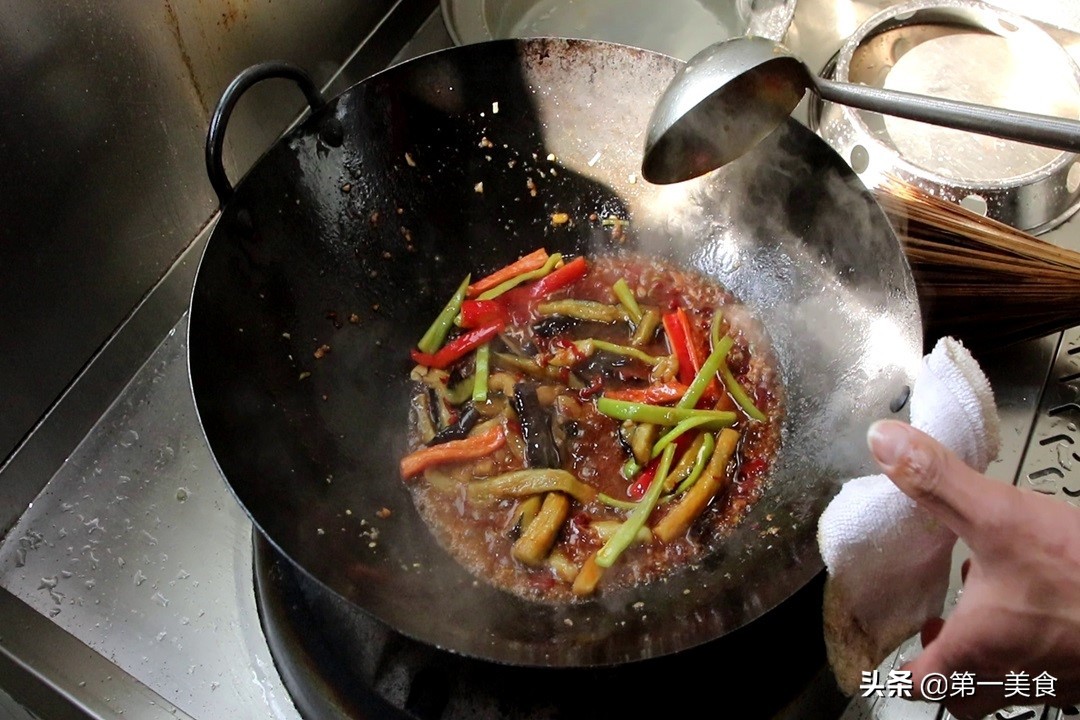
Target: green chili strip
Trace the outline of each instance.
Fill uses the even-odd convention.
[[[583,355],[590,356],[597,350],[606,351],[613,354],[629,357],[639,360],[649,365],[655,365],[663,359],[649,355],[640,349],[591,338],[574,341],[575,346]]]
[[[490,343],[486,343],[477,348],[475,359],[475,368],[474,381],[472,391],[472,399],[474,403],[483,403],[487,401],[489,371]]]
[[[668,432],[657,440],[651,450],[651,458],[656,458],[669,445],[688,430],[715,422],[715,419],[707,416],[693,416],[680,421]],[[641,471],[642,465],[632,456],[623,465],[621,471],[623,477],[629,480],[635,477]]]
[[[543,277],[551,273],[562,259],[562,254],[556,253],[551,255],[542,267],[536,270],[526,272],[511,278],[496,286],[480,294],[477,298],[479,300],[490,300],[503,294],[525,282]]]
[[[678,423],[657,441],[652,450],[652,457],[655,457],[680,436],[689,430],[704,425],[711,420],[706,417],[690,417]]]
[[[719,344],[721,340],[721,337],[719,333],[723,315],[721,311],[718,308],[714,313],[710,327],[710,331],[711,347],[715,349]]]
[[[445,398],[453,405],[459,405],[470,398],[474,389],[474,377],[471,376],[456,384],[453,388],[447,387],[445,391]]]
[[[491,356],[492,362],[497,368],[517,372],[542,380],[553,380],[557,382],[562,381],[565,369],[550,365],[541,366],[533,360],[504,353],[492,351]],[[572,388],[574,379],[571,373],[570,384]],[[585,386],[581,384],[579,388]]]
[[[735,377],[726,363],[726,351],[724,354],[725,362],[722,362],[718,370],[724,383],[732,397],[746,413],[750,418],[764,422],[767,418],[765,414],[757,408],[745,390]],[[723,341],[719,339],[719,331],[721,314],[719,310],[714,315],[711,330],[711,337],[714,349]],[[731,339],[726,336],[724,340]]]
[[[472,275],[467,275],[452,297],[419,341],[417,347],[420,351],[429,354],[434,353],[443,345],[463,302]]]
[[[682,408],[693,408],[698,402],[724,363],[726,357],[734,342],[730,337],[725,337],[718,343],[705,361],[682,398],[676,403],[675,407]]]
[[[753,402],[745,390],[735,377],[726,363],[721,366],[720,371],[721,376],[729,392],[742,409],[752,418],[759,421],[765,421],[768,417],[755,406]]]
[[[697,454],[693,468],[687,478],[676,487],[672,496],[675,497],[689,489],[697,480],[700,476],[712,455],[715,448],[715,440],[711,434],[705,434],[703,443]]]
[[[704,438],[709,436],[709,433],[699,432],[696,435],[695,441],[691,442],[686,451],[674,464],[666,479],[664,493],[666,494],[672,492],[675,488],[678,485],[690,475],[697,455],[704,441]]]
[[[672,426],[690,417],[702,417],[709,419],[699,427],[713,432],[733,425],[737,418],[735,412],[668,407],[616,400],[601,396],[596,402],[597,409],[603,414],[619,420],[630,420],[638,422],[649,422],[665,426]]]
[[[624,278],[619,278],[613,285],[612,290],[619,301],[626,310],[630,318],[635,324],[639,323],[643,315],[643,313],[633,293]]]
[[[632,510],[637,507],[637,503],[634,502],[617,499],[603,493],[600,493],[596,496],[598,501],[605,505],[619,509],[628,510]]]
[[[551,316],[555,315],[574,318],[581,320],[611,324],[618,322],[626,321],[628,317],[626,310],[620,306],[593,301],[572,299],[560,299],[541,303],[537,305],[537,312],[543,316]]]
[[[718,370],[725,385],[732,397],[746,413],[751,418],[760,421],[765,421],[768,417],[757,408],[743,387],[736,379],[725,361],[721,363]],[[711,332],[711,338],[714,349],[718,347],[723,340],[730,340],[727,335],[722,341],[719,335],[720,320],[722,316],[721,312],[717,310],[712,321]],[[726,361],[727,351],[723,354]]]
[[[601,567],[610,568],[618,558],[634,540],[645,525],[650,515],[655,508],[664,485],[664,481],[669,470],[675,449],[675,445],[670,445],[663,451],[657,472],[643,498],[631,512],[615,534],[611,537],[597,553],[595,562]]]

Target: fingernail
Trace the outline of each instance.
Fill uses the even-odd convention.
[[[891,420],[884,420],[873,423],[867,432],[867,441],[872,454],[879,463],[886,467],[892,467],[903,457],[909,446],[909,436],[906,424]]]

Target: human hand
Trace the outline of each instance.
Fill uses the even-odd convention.
[[[976,472],[936,440],[904,423],[889,420],[875,423],[868,433],[869,448],[885,474],[909,497],[965,541],[971,551],[958,604],[946,620],[930,620],[922,630],[923,652],[902,668],[912,672],[913,695],[919,699],[922,680],[929,674],[971,673],[976,682],[1002,683],[995,685],[976,685],[972,697],[946,697],[942,703],[958,718],[980,717],[1009,705],[1042,704],[1065,706],[1080,701],[1080,510],[1056,499],[998,482]],[[1055,678],[1054,697],[1034,698],[1034,678],[1044,672]],[[1028,673],[1023,687],[1030,697],[1006,697],[1008,673]]]

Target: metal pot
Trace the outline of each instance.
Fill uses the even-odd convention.
[[[592,41],[540,39],[483,43],[442,51],[387,69],[325,103],[300,70],[279,64],[255,67],[238,77],[223,96],[208,136],[208,166],[223,209],[201,261],[190,311],[189,360],[195,404],[212,453],[236,497],[268,540],[308,576],[404,635],[459,654],[516,665],[565,667],[623,663],[676,652],[720,637],[768,612],[822,571],[815,538],[817,517],[844,479],[869,469],[863,437],[871,421],[899,410],[922,353],[916,289],[900,246],[883,213],[843,160],[813,134],[792,120],[741,160],[701,179],[672,186],[652,186],[637,179],[644,130],[653,104],[679,66],[677,60],[647,51]],[[433,539],[397,475],[397,461],[405,451],[410,365],[408,351],[466,272],[487,272],[542,244],[552,252],[596,254],[628,250],[662,257],[721,281],[756,313],[771,335],[787,397],[782,444],[764,495],[719,553],[669,579],[564,607],[534,604],[493,588],[465,572]],[[313,108],[309,117],[280,140],[233,189],[220,164],[228,112],[245,89],[264,77],[287,77],[299,82]],[[629,217],[632,231],[622,245],[589,217]],[[567,212],[573,222],[554,228],[551,213]]]

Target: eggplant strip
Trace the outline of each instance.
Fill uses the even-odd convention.
[[[436,430],[433,422],[429,397],[426,392],[421,392],[414,397],[413,404],[413,410],[418,431],[422,442],[426,445],[436,436]]]
[[[519,533],[523,533],[530,525],[537,515],[541,507],[544,498],[538,494],[524,499],[518,505],[515,514],[515,519],[513,525],[517,529]]]
[[[450,405],[456,406],[462,404],[472,396],[474,380],[472,376],[464,379],[451,388],[449,386],[450,373],[445,370],[416,365],[411,372],[411,379],[422,383],[432,390],[443,400]]]
[[[489,393],[496,392],[500,393],[506,397],[512,396],[516,380],[513,375],[505,372],[497,372],[489,375],[488,382],[488,387]]]
[[[540,511],[514,544],[511,551],[514,558],[526,565],[534,566],[542,564],[549,553],[561,528],[569,513],[570,507],[570,499],[561,493],[553,492],[545,496]]]
[[[579,572],[579,568],[557,548],[548,555],[547,563],[561,580],[569,584],[574,582]]]
[[[427,468],[423,473],[424,478],[428,485],[439,492],[445,494],[449,494],[454,493],[461,484],[446,472],[432,468]]]
[[[547,365],[553,367],[573,367],[601,352],[616,356],[630,358],[651,366],[655,366],[661,363],[665,358],[648,355],[638,348],[613,343],[593,338],[584,338],[565,345],[552,354],[547,360]]]
[[[606,543],[619,529],[622,525],[621,521],[613,520],[602,520],[600,521],[594,521],[589,524],[589,528],[595,533],[600,541]],[[647,527],[642,527],[638,532],[634,539],[635,543],[649,544],[653,538],[652,531]]]
[[[699,433],[680,458],[665,480],[664,493],[670,492],[688,477],[694,468],[696,460],[704,445],[707,437],[711,440],[711,436],[706,433]]]
[[[510,472],[470,484],[467,490],[469,498],[476,500],[485,500],[527,496],[550,492],[564,492],[584,504],[592,501],[597,495],[596,489],[580,481],[568,471],[553,469],[531,469]]]
[[[726,427],[719,435],[714,452],[705,469],[697,480],[653,528],[654,535],[665,543],[669,543],[683,536],[692,524],[701,514],[713,498],[727,486],[729,479],[726,472],[728,464],[735,452],[740,436],[738,432]]]
[[[441,444],[454,440],[464,439],[478,423],[481,419],[481,415],[474,405],[470,405],[460,414],[457,422],[444,428],[438,432],[427,442],[428,446]]]
[[[659,437],[659,426],[652,423],[639,423],[634,427],[629,440],[633,456],[637,463],[644,466],[652,457],[652,453],[653,447]]]
[[[574,341],[574,345],[580,354],[586,357],[591,357],[596,351],[605,351],[617,355],[633,358],[651,366],[657,366],[664,358],[649,355],[637,348],[617,344],[593,338],[587,338],[580,340]]]
[[[559,468],[561,464],[559,451],[552,432],[551,419],[540,403],[537,394],[537,384],[533,382],[524,382],[516,385],[511,403],[516,413],[526,445],[526,457],[529,468]]]
[[[552,366],[542,367],[533,360],[517,357],[510,354],[498,352],[491,352],[491,360],[497,369],[518,372],[539,380],[563,382],[563,369]]]
[[[474,376],[469,376],[455,385],[453,388],[444,387],[440,394],[444,397],[449,404],[456,406],[465,402],[472,396],[475,380]],[[437,388],[435,392],[440,392]]]
[[[576,576],[572,587],[572,591],[575,595],[582,596],[592,595],[595,592],[605,570],[596,563],[596,554],[592,554],[585,562]]]
[[[661,314],[655,309],[649,309],[645,311],[640,320],[636,325],[629,344],[634,347],[641,347],[647,345],[653,338],[657,330],[661,323]]]

